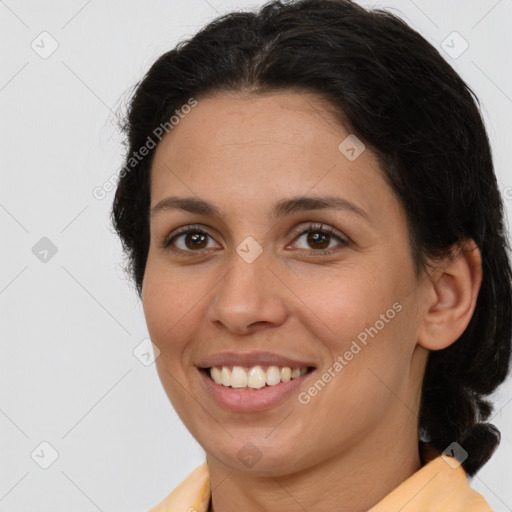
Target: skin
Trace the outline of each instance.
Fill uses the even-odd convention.
[[[150,217],[151,239],[143,285],[143,305],[150,337],[161,352],[155,363],[164,388],[184,424],[206,451],[215,512],[274,510],[277,503],[286,511],[366,511],[421,467],[418,448],[418,418],[421,384],[429,350],[438,350],[454,342],[469,324],[482,278],[479,250],[470,241],[449,260],[436,262],[431,271],[418,276],[414,270],[405,213],[383,176],[374,153],[368,148],[354,161],[349,161],[337,148],[351,131],[339,123],[328,103],[312,93],[288,90],[273,94],[225,93],[198,99],[198,105],[158,144],[151,175],[151,208],[169,196],[201,198],[217,205],[221,218],[174,209],[161,210]],[[271,350],[315,365],[315,382],[367,327],[371,326],[397,302],[403,307],[308,404],[300,404],[295,395],[267,411],[235,413],[219,406],[205,394],[196,364],[206,356],[223,351]],[[293,213],[275,222],[268,214],[276,201],[298,195],[343,197],[364,211],[367,219],[349,210],[326,209]],[[161,245],[178,227],[196,224],[209,235],[199,250],[183,235],[174,240],[174,251]],[[349,245],[332,235],[323,246],[299,234],[311,222],[332,226]],[[264,250],[251,264],[241,258],[235,248],[250,235]],[[262,455],[253,467],[246,467],[236,455],[250,441]],[[299,390],[306,391],[312,383],[310,378]],[[320,249],[327,247],[334,252],[324,255]]]

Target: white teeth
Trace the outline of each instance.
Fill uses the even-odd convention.
[[[226,386],[230,386],[231,384],[231,373],[232,373],[230,369],[225,367],[222,367],[221,374],[222,385]]]
[[[266,373],[262,370],[261,366],[257,366],[250,369],[248,373],[248,377],[247,382],[248,387],[255,389],[260,389],[266,385]]]
[[[266,381],[267,385],[271,386],[274,385],[279,384],[281,381],[279,368],[276,366],[271,366],[267,369],[266,376]]]
[[[257,365],[248,369],[239,366],[227,367],[214,367],[210,368],[210,376],[215,383],[228,387],[237,388],[245,388],[260,389],[266,386],[271,386],[297,378],[307,373],[307,367],[295,368],[293,370],[289,367],[269,366],[265,372],[261,366]]]
[[[300,368],[296,368],[292,370],[291,374],[291,378],[294,379],[300,377],[301,373],[301,372]]]
[[[221,370],[217,367],[212,367],[210,370],[210,374],[213,380],[218,384],[222,384],[222,374]]]
[[[292,379],[291,378],[292,372],[290,368],[288,367],[282,367],[280,371],[280,377],[282,382],[287,382]]]
[[[240,388],[247,387],[247,383],[248,377],[246,371],[242,367],[234,366],[231,375],[231,387],[236,388]]]

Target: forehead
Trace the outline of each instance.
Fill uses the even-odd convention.
[[[193,161],[198,157],[217,156],[213,161],[230,154],[259,153],[260,160],[266,156],[260,152],[274,149],[272,156],[284,153],[291,159],[300,155],[311,154],[311,150],[316,146],[320,152],[321,141],[329,131],[334,141],[349,133],[338,121],[336,112],[331,104],[320,97],[311,93],[294,91],[281,91],[267,94],[230,93],[220,93],[197,100],[197,106],[187,113],[157,147],[156,161],[161,153],[179,160]]]
[[[396,203],[396,199],[383,177],[375,155],[367,149],[358,154],[361,149],[350,130],[342,124],[335,108],[323,98],[311,93],[295,91],[283,91],[278,93],[256,94],[224,93],[197,99],[197,103],[159,143],[153,162],[151,180],[151,206],[170,195],[199,196],[206,199],[216,197],[222,202],[230,201],[262,206],[286,196],[305,195],[308,191],[318,195],[331,195],[337,192],[349,196],[362,207],[371,211],[379,204]],[[356,159],[348,158],[345,149],[355,142]]]

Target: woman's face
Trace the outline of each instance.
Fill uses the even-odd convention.
[[[368,148],[364,150],[326,108],[326,104],[313,94],[288,91],[264,95],[220,94],[199,100],[158,145],[152,167],[151,190],[150,246],[143,285],[143,304],[150,337],[161,353],[155,362],[164,388],[181,419],[209,455],[232,469],[283,474],[307,468],[337,456],[373,457],[397,436],[417,435],[417,411],[426,352],[416,344],[427,293],[415,276],[405,217],[398,200],[382,176],[376,158]],[[220,369],[213,374],[224,383],[216,383],[210,376],[210,366]],[[190,234],[175,232],[190,226]]]

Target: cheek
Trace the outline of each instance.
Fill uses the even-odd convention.
[[[292,289],[297,290],[297,294],[303,304],[302,308],[304,312],[311,311],[309,315],[316,324],[315,330],[323,332],[319,337],[334,348],[343,349],[345,344],[379,320],[381,314],[385,314],[401,296],[396,283],[389,272],[385,273],[381,267],[366,265],[359,265],[325,273],[318,273],[314,277],[310,274],[295,282]]]
[[[302,285],[306,305],[316,314],[310,315],[311,323],[306,328],[312,331],[325,350],[325,367],[321,370],[335,375],[325,397],[340,405],[342,410],[357,411],[363,399],[367,403],[375,403],[375,411],[367,413],[373,416],[384,407],[390,397],[387,387],[399,388],[415,345],[414,340],[415,319],[409,316],[411,307],[405,298],[408,280],[406,270],[402,267],[401,272],[385,266],[382,259],[372,267],[368,266],[353,267],[337,274],[313,280],[304,278]],[[347,396],[347,389],[353,390]]]
[[[187,284],[186,278],[175,273],[171,273],[163,267],[154,264],[148,259],[144,281],[143,296],[143,307],[148,331],[153,342],[159,348],[164,359],[168,358],[169,353],[175,354],[185,349],[182,333],[189,328],[187,324],[193,314],[193,305],[197,306],[201,298],[200,290]]]
[[[185,410],[194,410],[193,403],[188,403],[189,393],[183,393],[183,385],[187,380],[186,367],[187,355],[190,349],[189,340],[193,337],[191,334],[197,326],[197,317],[192,306],[198,303],[202,295],[198,289],[191,286],[185,286],[184,279],[162,267],[153,266],[148,259],[143,292],[143,306],[148,332],[152,341],[159,349],[160,353],[155,362],[157,371],[163,387],[174,408],[183,416]]]

